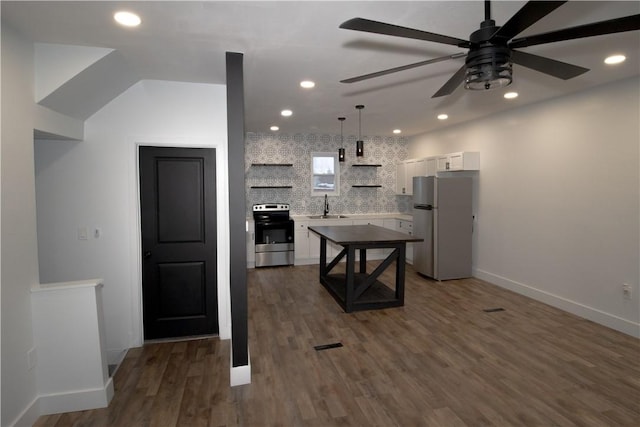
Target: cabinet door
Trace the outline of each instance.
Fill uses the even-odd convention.
[[[450,169],[449,156],[447,155],[443,155],[445,156],[441,156],[437,157],[437,171],[445,171]]]
[[[437,157],[437,171],[452,171],[475,170],[479,170],[479,152],[457,152]]]
[[[396,167],[396,194],[402,195],[406,195],[406,163],[399,163]]]
[[[414,175],[412,176],[427,176],[427,159],[420,159],[415,162],[414,171]]]
[[[331,258],[331,259],[337,255],[342,251],[343,247],[340,245],[335,244],[331,242],[328,242],[327,247],[327,258]],[[354,220],[329,220],[331,221],[325,225],[341,226],[346,225],[352,225]],[[347,258],[343,258],[341,262],[345,262]]]
[[[319,261],[320,257],[320,239],[318,235],[310,231],[308,233],[309,254],[309,258]]]
[[[413,178],[416,174],[417,166],[418,166],[417,161],[410,161],[406,163],[406,173],[405,177],[406,179],[405,184],[406,188],[406,192],[405,194],[409,195],[413,195]]]
[[[397,220],[396,225],[396,230],[409,235],[413,235],[413,225],[412,221],[401,220]],[[406,261],[412,264],[413,262],[413,243],[406,243]]]
[[[253,267],[255,264],[255,224],[253,220],[248,220],[246,227],[247,230],[246,235],[247,259],[247,265]]]
[[[425,159],[425,167],[426,171],[425,176],[436,176],[437,168],[437,158],[433,157]]]
[[[449,170],[464,170],[464,160],[463,153],[453,153],[449,155]]]
[[[295,251],[295,260],[302,260],[310,258],[309,248],[310,250],[309,241],[309,235],[310,233],[307,228],[307,222],[301,222],[295,221],[295,239],[294,243]]]

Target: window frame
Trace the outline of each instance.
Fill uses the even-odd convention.
[[[310,174],[311,196],[320,196],[324,197],[325,195],[332,196],[340,196],[340,164],[337,152],[312,152],[310,162]],[[333,174],[318,174],[314,173],[314,159],[320,157],[333,158]],[[320,175],[329,176],[333,176],[334,188],[332,189],[315,189],[315,177]]]

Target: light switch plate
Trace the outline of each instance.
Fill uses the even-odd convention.
[[[88,230],[86,226],[80,226],[82,227],[78,227],[77,234],[78,241],[79,240],[88,240]]]

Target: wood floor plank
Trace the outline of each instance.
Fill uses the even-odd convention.
[[[171,343],[152,343],[129,351],[114,377],[115,397],[107,409],[40,417],[36,427],[85,426],[98,427],[183,426],[239,427],[416,426],[640,426],[640,341],[477,279],[440,282],[424,279],[407,266],[404,307],[346,314],[318,282],[318,266],[309,266],[254,269],[248,271],[249,345],[251,353],[252,384],[229,388],[229,342],[211,338]],[[315,346],[340,342],[344,346],[316,352]],[[503,311],[483,311],[501,307]],[[383,280],[394,280],[389,273]]]

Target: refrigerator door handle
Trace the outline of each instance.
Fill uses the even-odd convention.
[[[417,205],[413,205],[414,209],[425,210],[433,210],[433,206],[431,205],[423,205],[419,204]]]

